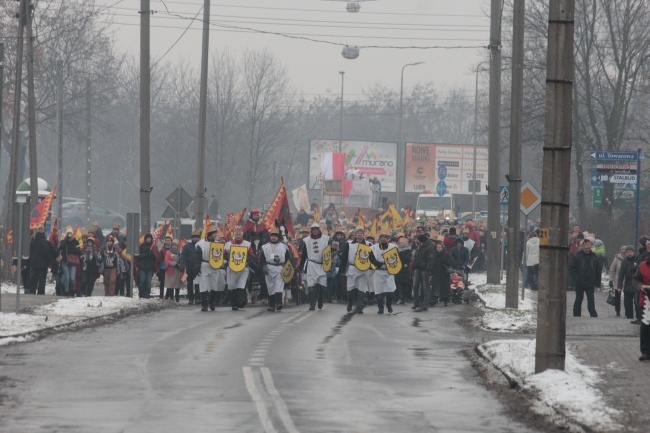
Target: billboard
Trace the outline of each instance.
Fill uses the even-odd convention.
[[[381,191],[386,192],[396,192],[397,144],[388,142],[355,141],[342,140],[341,151],[347,155],[345,171],[354,169],[368,178],[377,178],[381,183]],[[310,140],[309,157],[309,178],[308,185],[309,189],[321,189],[322,177],[320,163],[322,155],[329,152],[338,152],[339,140]]]
[[[472,185],[473,171],[474,145],[449,144],[438,144],[406,143],[405,166],[405,193],[421,193],[425,191],[437,192],[438,188],[445,188],[445,194],[472,194],[472,186],[476,186],[476,194],[487,195],[485,187],[487,183],[488,169],[488,150],[486,146],[476,146],[476,182]]]

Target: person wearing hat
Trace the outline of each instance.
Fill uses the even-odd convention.
[[[285,284],[282,275],[282,270],[286,262],[292,260],[290,250],[285,244],[280,242],[280,235],[279,231],[274,229],[269,233],[270,242],[262,246],[261,257],[261,264],[265,278],[269,301],[267,311],[282,310],[283,306],[282,299]]]
[[[133,258],[137,259],[135,264],[138,270],[138,280],[139,298],[151,298],[151,282],[155,270],[156,256],[153,250],[153,237],[151,233],[146,233],[144,237],[143,243],[139,245],[138,254]]]
[[[82,281],[82,295],[88,297],[92,296],[94,285],[100,274],[99,271],[99,248],[97,247],[95,239],[90,235],[86,240],[86,242],[82,251],[81,260],[81,265],[82,271],[81,275]]]
[[[367,244],[364,237],[364,229],[360,228],[355,231],[354,239],[350,242],[345,242],[340,247],[340,255],[342,272],[345,272],[347,279],[347,294],[348,300],[347,311],[351,313],[354,305],[356,313],[362,314],[365,306],[365,299],[368,288],[368,276],[367,271],[361,271],[356,267],[355,262],[358,249],[361,243]]]
[[[640,262],[636,259],[634,246],[628,245],[624,247],[623,255],[617,277],[615,280],[616,288],[616,298],[617,302],[615,306],[618,307],[616,316],[620,316],[620,297],[623,292],[624,300],[623,298],[625,316],[629,319],[635,319],[631,323],[636,324],[640,324],[643,317],[643,309],[640,305],[640,300],[639,293],[634,287],[633,282],[633,278]],[[611,277],[611,269],[610,271],[610,279]]]
[[[106,243],[99,252],[99,272],[103,277],[105,293],[105,296],[115,296],[115,287],[118,276],[125,273],[125,267],[121,255],[121,250],[116,244],[117,239],[110,235],[106,238]]]
[[[114,237],[114,244],[117,245],[121,244],[124,240],[124,236],[120,233],[121,225],[118,223],[114,223],[112,229],[113,230],[109,233]],[[103,246],[106,242],[106,238],[102,244]]]
[[[75,284],[77,267],[79,267],[81,251],[79,244],[73,233],[72,227],[67,227],[64,240],[61,243],[61,249],[62,259],[64,288],[66,296],[75,296]]]
[[[102,246],[105,242],[105,238],[102,231],[99,227],[99,222],[97,221],[93,221],[92,225],[92,229],[90,233],[94,238],[96,244],[98,248]]]
[[[329,245],[329,236],[322,234],[319,223],[313,223],[310,230],[310,236],[304,239],[304,243],[301,250],[301,259],[299,268],[303,271],[306,277],[309,303],[309,309],[314,311],[318,300],[318,308],[322,310],[324,293],[327,283],[327,278],[326,273],[323,268],[323,250]]]
[[[196,271],[196,243],[200,240],[201,232],[195,229],[191,234],[191,242],[186,242],[182,249],[179,261],[179,267],[181,270],[186,272],[186,279],[188,299],[188,305],[192,305],[200,299],[200,295],[199,286],[194,284],[197,272]]]
[[[413,261],[414,273],[413,285],[414,301],[412,309],[418,312],[427,311],[428,309],[431,293],[431,289],[429,284],[430,276],[435,255],[434,241],[428,238],[427,234],[421,234],[417,236],[418,247]]]
[[[200,278],[199,286],[201,298],[201,311],[208,311],[208,306],[212,312],[216,307],[215,303],[217,292],[225,290],[225,276],[222,268],[214,269],[210,263],[210,257],[211,243],[216,242],[217,230],[217,226],[211,225],[206,228],[206,238],[197,242],[195,248],[195,268]],[[226,262],[224,257],[224,263]]]
[[[253,234],[254,232],[262,245],[269,241],[269,230],[267,226],[261,221],[261,211],[258,209],[252,209],[249,214],[249,218],[242,227],[243,235],[243,239],[252,243]]]
[[[171,235],[165,235],[162,247],[157,252],[156,263],[157,271],[157,275],[159,283],[159,299],[163,299],[165,292],[166,267],[165,260],[166,254],[171,248],[173,239]]]
[[[595,240],[591,237],[586,237],[582,243],[581,250],[570,260],[569,271],[575,285],[576,296],[573,308],[573,317],[581,317],[581,311],[582,303],[585,293],[587,296],[587,307],[591,317],[598,317],[595,307],[594,293],[595,289],[601,287],[602,262],[599,257],[591,251]]]
[[[396,290],[395,277],[388,272],[383,255],[385,253],[394,248],[397,249],[395,244],[389,242],[389,235],[382,232],[379,236],[379,242],[371,246],[370,261],[376,268],[372,274],[374,290],[377,297],[378,314],[384,314],[384,303],[386,306],[388,313],[392,313],[393,296]]]
[[[248,248],[247,261],[247,265],[242,271],[236,272],[231,269],[229,265],[226,271],[226,278],[229,287],[231,299],[231,306],[232,310],[236,311],[245,307],[247,303],[246,287],[248,278],[250,274],[249,266],[254,266],[253,252],[251,247],[251,243],[243,238],[243,229],[237,226],[234,230],[234,240],[227,242],[224,249],[228,257],[230,257],[230,251],[232,246],[243,246]]]
[[[48,240],[45,235],[45,226],[39,226],[32,240],[31,239],[29,248],[30,268],[30,275],[26,293],[35,293],[41,295],[45,295],[45,284],[47,276],[48,268],[51,262],[55,258],[56,252],[54,246]]]
[[[165,271],[166,290],[165,299],[172,300],[175,299],[178,304],[180,297],[180,292],[182,271],[181,271],[179,266],[180,254],[180,244],[177,239],[173,239],[171,243],[171,247],[167,252],[165,258],[165,266],[166,272]]]

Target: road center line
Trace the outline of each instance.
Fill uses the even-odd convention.
[[[316,312],[312,311],[307,314],[301,318],[295,321],[294,323],[297,324],[301,322],[307,318],[311,316]]]
[[[304,310],[303,312],[301,312],[294,314],[287,318],[280,322],[283,324],[288,324],[288,323],[302,314],[304,314]],[[309,311],[308,309],[307,311]]]
[[[275,406],[278,412],[278,414],[288,433],[299,433],[299,430],[295,426],[291,418],[286,405],[274,385],[270,370],[266,367],[261,367],[261,371],[266,388],[269,394],[272,398]]]
[[[277,433],[277,431],[274,427],[270,419],[264,402],[261,395],[256,388],[252,370],[250,367],[243,367],[243,372],[247,389],[252,398],[255,403],[258,413],[258,415],[266,433]]]

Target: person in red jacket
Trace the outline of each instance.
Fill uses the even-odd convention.
[[[640,299],[639,305],[641,309],[645,310],[647,302],[650,302],[648,296],[650,296],[650,254],[639,265],[635,274],[632,280],[634,288],[639,291]],[[641,355],[638,361],[650,361],[650,317],[646,317],[645,311],[640,326],[640,347]]]
[[[472,223],[467,221],[466,226],[466,227],[469,231],[469,238],[473,240],[475,243],[475,248],[480,249],[481,244],[481,240],[480,235],[475,229]]]

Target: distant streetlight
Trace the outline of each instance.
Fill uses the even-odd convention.
[[[342,142],[343,120],[343,109],[344,87],[344,77],[345,71],[338,71],[341,75],[341,97],[340,114],[339,137],[339,141],[338,150],[340,154],[342,151]]]
[[[357,2],[348,2],[347,5],[346,10],[351,13],[354,13],[359,12],[359,11],[361,7],[359,3]]]
[[[400,209],[400,202],[401,176],[402,174],[400,169],[401,167],[401,159],[402,135],[403,113],[403,89],[404,73],[404,69],[409,66],[415,66],[420,65],[426,62],[417,62],[404,65],[401,72],[400,99],[399,124],[399,133],[397,153],[396,183],[396,200],[397,208]]]
[[[355,59],[359,57],[359,53],[360,51],[358,47],[353,47],[347,46],[343,48],[342,52],[342,56],[347,59]]]

